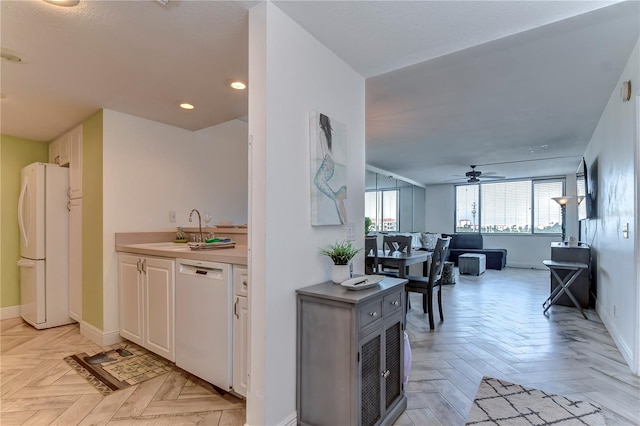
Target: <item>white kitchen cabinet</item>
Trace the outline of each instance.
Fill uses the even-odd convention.
[[[173,259],[166,258],[138,256],[121,253],[119,257],[119,297],[120,319],[120,335],[171,361],[175,361],[174,311],[175,285],[175,263]]]
[[[234,291],[233,332],[233,388],[236,393],[245,397],[247,396],[248,374],[248,355],[249,351],[248,344],[248,286],[249,282],[247,269],[243,266],[234,265],[233,269]]]
[[[68,166],[70,159],[70,146],[68,141],[70,137],[69,133],[66,133],[56,139],[49,144],[49,162],[55,164],[62,166]]]
[[[83,136],[82,125],[79,125],[68,133],[67,140],[69,155],[69,182],[70,186],[69,191],[69,195],[71,199],[82,197],[82,152]]]
[[[145,314],[144,325],[144,347],[170,360],[175,362],[174,331],[174,322],[175,276],[175,260],[148,257],[143,259],[142,267],[144,300],[145,304],[144,309]]]
[[[55,164],[62,166],[67,166],[69,163],[69,146],[66,141],[66,135],[64,135],[59,138],[53,141],[49,145],[49,162]]]
[[[143,344],[143,278],[141,272],[141,258],[136,255],[121,254],[119,256],[119,313],[120,335],[124,338],[142,346]]]
[[[82,198],[69,200],[69,203],[69,265],[69,316],[76,321],[80,322],[82,318]]]

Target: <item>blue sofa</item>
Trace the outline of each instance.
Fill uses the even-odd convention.
[[[458,258],[461,254],[468,253],[478,253],[485,254],[486,258],[486,268],[491,269],[500,270],[506,266],[507,249],[483,249],[483,236],[479,234],[469,234],[455,234],[443,235],[452,238],[450,244],[449,249],[448,260],[458,264]]]

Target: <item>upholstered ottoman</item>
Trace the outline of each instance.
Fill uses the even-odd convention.
[[[484,254],[470,253],[466,253],[459,256],[458,260],[459,272],[461,274],[466,274],[479,275],[485,272],[486,268],[486,257]]]

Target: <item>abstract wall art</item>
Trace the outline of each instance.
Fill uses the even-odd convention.
[[[345,203],[347,196],[347,170],[346,145],[347,141],[345,125],[322,113],[312,112],[310,116],[310,165],[311,179],[310,183],[311,191],[311,225],[339,225],[347,223],[347,217]]]

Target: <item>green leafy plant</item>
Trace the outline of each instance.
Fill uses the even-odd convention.
[[[372,222],[370,218],[369,217],[365,217],[364,223],[365,225],[365,235],[367,235],[371,230]]]
[[[352,246],[351,242],[343,242],[341,243],[337,243],[330,245],[328,249],[320,249],[320,254],[330,257],[335,265],[348,265],[352,258],[363,249],[357,249]]]

